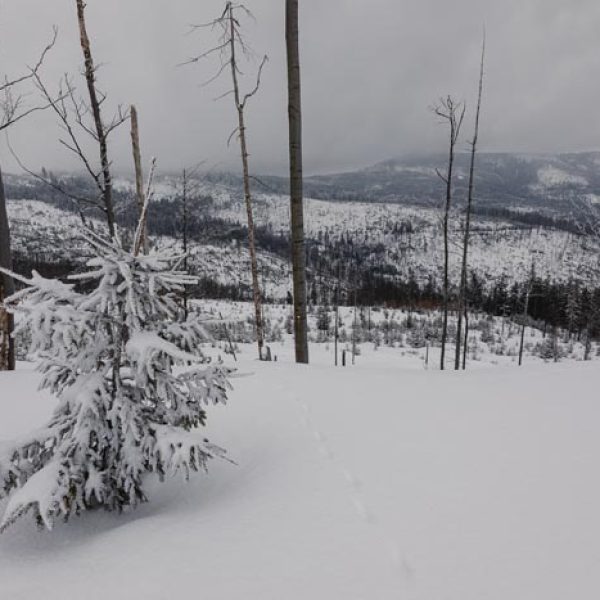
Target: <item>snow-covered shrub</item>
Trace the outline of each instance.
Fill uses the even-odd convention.
[[[277,323],[275,323],[270,330],[266,340],[269,342],[281,342],[283,339],[283,334],[280,325]]]
[[[414,327],[413,323],[413,328],[407,336],[407,341],[409,345],[413,348],[422,348],[426,346],[427,342],[425,334],[425,330],[420,326]]]
[[[28,350],[31,345],[31,329],[27,326],[22,327],[18,327],[15,333],[15,344],[16,356],[17,360],[22,361],[26,361],[28,357]]]
[[[30,354],[40,359],[41,387],[50,390],[59,401],[51,419],[45,426],[16,441],[0,446],[0,498],[10,496],[0,528],[5,528],[31,509],[39,523],[50,529],[55,521],[97,507],[118,511],[147,500],[143,485],[145,473],[154,473],[161,478],[180,469],[188,476],[191,471],[205,470],[208,459],[225,453],[194,430],[206,421],[205,405],[226,402],[227,370],[211,363],[199,346],[208,338],[200,320],[193,318],[181,323],[178,297],[184,286],[195,281],[177,268],[181,258],[167,251],[138,256],[89,232],[85,235],[97,255],[87,263],[88,272],[70,277],[87,291],[78,292],[75,285],[43,278],[34,272],[30,280],[15,276],[29,286],[5,301],[10,311],[20,314],[18,329],[29,327],[32,332]]]
[[[488,345],[494,342],[495,337],[493,331],[492,324],[486,320],[481,323],[481,331],[480,338],[481,342]]]

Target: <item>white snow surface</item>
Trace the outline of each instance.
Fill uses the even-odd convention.
[[[53,532],[38,532],[28,516],[0,535],[0,598],[8,600],[120,599],[301,600],[565,600],[594,600],[600,597],[600,435],[599,371],[596,363],[568,363],[482,368],[462,373],[427,371],[405,365],[397,354],[364,353],[353,368],[330,367],[330,356],[312,346],[315,362],[307,367],[292,364],[289,345],[277,349],[278,363],[258,363],[252,347],[244,347],[238,365],[240,375],[228,406],[211,409],[206,434],[237,462],[211,461],[208,476],[196,475],[187,484],[179,478],[150,485],[150,503],[128,514],[88,513],[65,524],[57,523]],[[38,376],[24,363],[16,373],[0,373],[0,439],[15,438],[44,423],[53,408],[52,398],[36,391]]]
[[[590,185],[584,177],[576,175],[573,175],[567,172],[552,166],[548,166],[539,170],[537,174],[539,183],[541,186],[550,187],[566,184],[574,184],[584,186]]]

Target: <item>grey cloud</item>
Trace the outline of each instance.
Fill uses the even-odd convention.
[[[301,0],[302,54],[306,171],[323,172],[365,165],[393,156],[443,149],[446,134],[427,109],[439,96],[450,92],[472,104],[475,93],[482,25],[486,24],[488,47],[481,147],[486,150],[555,151],[597,148],[600,137],[600,113],[597,108],[600,67],[600,3],[588,0],[386,0]],[[204,160],[209,167],[237,169],[237,148],[225,146],[236,119],[229,98],[215,103],[214,98],[227,89],[227,79],[205,88],[199,85],[215,71],[215,61],[178,69],[175,65],[216,42],[209,30],[186,36],[189,23],[206,21],[219,12],[223,3],[217,0],[88,0],[88,20],[96,59],[103,64],[98,76],[112,103],[137,104],[140,114],[144,155],[156,155],[163,170],[172,170]],[[255,172],[284,172],[287,164],[284,17],[284,0],[248,0],[257,20],[247,23],[247,36],[257,55],[270,55],[261,91],[249,107],[249,140]],[[73,0],[5,0],[0,3],[0,71],[10,74],[34,59],[55,24],[60,28],[59,42],[44,71],[45,80],[53,85],[64,71],[77,75],[81,65]],[[77,166],[58,145],[56,120],[47,112],[23,123],[11,132],[11,141],[31,167],[70,168]],[[131,161],[126,128],[115,137],[111,150],[115,164],[122,170],[128,169]],[[14,167],[4,147],[0,154],[8,169]],[[255,65],[248,65],[246,84],[251,86]]]

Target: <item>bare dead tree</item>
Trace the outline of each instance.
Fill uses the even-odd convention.
[[[352,340],[352,365],[355,365],[355,358],[357,354],[357,302],[356,285],[354,291],[354,298],[353,317]]]
[[[46,103],[29,106],[25,104],[25,95],[21,92],[23,84],[29,82],[37,76],[48,53],[56,43],[58,29],[54,28],[51,41],[42,51],[35,65],[27,68],[25,73],[14,78],[5,77],[0,86],[0,93],[4,97],[0,102],[0,131],[8,132],[9,128],[33,113],[48,108]],[[12,336],[14,328],[14,320],[13,315],[4,310],[1,304],[5,298],[13,294],[15,290],[13,278],[4,271],[0,276],[0,370],[14,370],[16,359],[15,341]],[[0,268],[11,273],[13,267],[12,260],[10,230],[6,202],[6,197],[2,172],[0,167]]]
[[[337,368],[338,364],[338,352],[339,330],[339,282],[336,287],[335,296],[335,305],[334,316],[335,320],[334,327],[334,353],[335,357],[334,359],[334,363]]]
[[[463,351],[462,362],[462,369],[465,370],[466,368],[466,363],[468,350],[469,332],[469,309],[466,298],[465,296],[464,319],[464,328],[465,326],[464,337]]]
[[[74,194],[59,182],[49,179],[27,167],[11,147],[11,152],[21,168],[31,176],[42,182],[74,202],[84,223],[84,209],[91,208],[101,211],[105,216],[109,233],[112,238],[115,234],[115,215],[111,171],[111,164],[108,153],[108,144],[111,134],[130,117],[128,112],[119,105],[110,121],[104,122],[102,116],[103,106],[108,96],[98,88],[96,78],[97,68],[94,63],[85,20],[85,3],[81,0],[76,0],[76,4],[81,46],[84,58],[84,74],[87,90],[87,100],[78,95],[72,78],[67,74],[59,81],[57,94],[53,94],[37,72],[33,73],[33,80],[48,108],[53,109],[64,135],[59,139],[59,143],[70,152],[76,156],[91,179],[98,193],[91,197]],[[89,142],[97,148],[99,158],[95,160],[87,153]]]
[[[95,138],[99,146],[102,181],[102,197],[105,209],[110,236],[115,237],[115,220],[112,193],[112,182],[108,152],[108,137],[111,127],[106,127],[101,117],[101,105],[107,97],[98,91],[96,84],[96,68],[94,64],[85,18],[85,0],[76,0],[78,21],[80,34],[80,42],[84,58],[84,71],[88,92],[95,131]]]
[[[299,47],[298,0],[286,0],[286,36],[287,58],[290,173],[291,224],[293,288],[295,348],[296,363],[309,363],[307,313],[306,261],[304,231],[303,193],[302,136],[301,86]]]
[[[265,54],[259,66],[254,88],[243,96],[240,87],[240,78],[241,72],[238,61],[239,53],[250,57],[250,50],[241,32],[239,13],[251,16],[251,12],[242,4],[238,4],[228,1],[221,15],[210,23],[194,26],[195,29],[208,27],[220,30],[221,34],[218,45],[189,60],[185,64],[196,63],[215,54],[220,56],[220,65],[216,74],[207,81],[205,85],[214,81],[229,69],[233,88],[223,94],[219,98],[232,95],[239,123],[229,137],[228,144],[235,135],[239,139],[243,178],[244,197],[247,216],[248,236],[255,320],[259,358],[263,359],[264,331],[262,308],[262,297],[259,280],[258,266],[255,237],[255,230],[250,180],[249,157],[245,119],[245,110],[248,102],[260,89],[262,71],[268,59]]]
[[[143,178],[143,173],[141,157],[138,116],[136,107],[131,104],[130,111],[132,150],[134,163],[136,192],[136,200],[138,208],[138,219],[142,214],[143,208],[145,204],[145,196]],[[145,254],[148,252],[148,239],[146,225],[142,233],[142,246]]]
[[[143,247],[144,239],[147,226],[147,217],[150,203],[154,194],[154,190],[153,186],[154,182],[154,177],[156,165],[156,158],[152,157],[150,165],[150,169],[147,182],[147,186],[144,195],[144,204],[140,212],[138,223],[134,238],[133,250],[134,256],[138,256]]]
[[[466,300],[467,286],[468,254],[470,238],[470,231],[472,208],[474,192],[474,179],[476,154],[479,132],[479,127],[483,88],[485,53],[485,32],[484,34],[482,45],[478,91],[478,97],[475,118],[474,134],[471,143],[471,151],[467,202],[465,220],[463,246],[458,303],[458,314],[455,351],[455,370],[460,369],[462,329],[463,312],[467,320],[468,305]],[[466,352],[463,355],[463,369],[466,369]],[[467,342],[465,334],[465,347]]]
[[[181,238],[183,254],[183,260],[182,264],[185,272],[189,272],[189,216],[190,200],[198,199],[199,192],[197,179],[197,175],[202,164],[201,162],[191,167],[184,167],[182,170],[181,181],[177,188],[177,197],[181,202],[179,215],[181,226]],[[186,321],[189,314],[189,293],[187,287],[182,291],[183,309],[183,316]]]
[[[445,348],[447,340],[447,335],[449,300],[449,222],[452,199],[452,188],[455,151],[465,114],[465,106],[464,102],[457,102],[449,95],[440,100],[439,104],[431,108],[435,115],[447,123],[449,130],[449,142],[448,165],[446,173],[441,173],[438,169],[437,174],[444,183],[446,188],[443,218],[444,260],[443,301],[443,316],[440,365],[442,371],[445,367]]]
[[[182,242],[184,257],[184,271],[188,273],[188,193],[188,184],[187,169],[184,168],[182,174]],[[184,317],[187,321],[188,313],[188,297],[187,288],[184,288],[183,295]]]

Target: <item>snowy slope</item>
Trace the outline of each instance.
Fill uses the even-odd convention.
[[[238,367],[249,376],[237,379],[230,405],[210,412],[208,433],[213,441],[224,444],[239,466],[213,462],[208,476],[153,486],[150,503],[130,515],[89,514],[47,533],[37,532],[29,520],[23,520],[0,537],[0,597],[15,600],[210,598],[214,600],[269,599],[384,600],[390,599],[449,600],[592,600],[600,597],[600,485],[597,476],[600,453],[598,387],[600,379],[596,364],[581,364],[485,369],[458,374],[412,370],[366,359],[353,368],[338,369],[320,364],[297,368],[281,350],[278,363],[256,363],[247,348]],[[0,373],[0,400],[4,406],[0,438],[12,437],[42,422],[51,409],[51,401],[35,392],[37,377],[24,370],[12,374]]]
[[[410,273],[424,286],[432,275],[440,283],[443,273],[443,239],[440,224],[441,211],[433,207],[419,207],[390,203],[336,202],[306,199],[306,236],[316,241],[319,252],[329,261],[333,260],[328,244],[351,236],[357,247],[362,248],[372,268],[385,266],[390,275],[407,281]],[[540,228],[524,229],[503,221],[476,217],[470,248],[470,267],[484,284],[494,282],[504,275],[509,283],[527,281],[534,261],[538,277],[565,282],[573,278],[594,286],[597,279],[599,250],[597,241],[563,231]],[[15,252],[24,256],[70,261],[86,253],[78,236],[80,222],[78,216],[37,201],[14,200],[7,203]],[[191,248],[193,271],[224,285],[249,288],[249,256],[245,242],[238,244],[192,243]],[[268,297],[282,301],[290,287],[290,270],[287,258],[259,249],[259,272]],[[254,201],[255,223],[271,229],[273,233],[285,235],[289,226],[289,201],[284,195],[256,193]],[[247,219],[243,200],[236,191],[221,185],[202,190],[208,194],[211,188],[215,203],[208,211],[212,217],[243,226]],[[456,223],[450,234],[450,277],[454,282],[459,277],[462,252],[462,232]],[[180,244],[177,239],[153,236],[153,242],[161,245]],[[411,224],[412,232],[401,233],[397,230],[403,224]],[[161,190],[170,189],[175,193],[175,186],[161,180]]]

